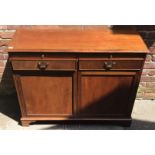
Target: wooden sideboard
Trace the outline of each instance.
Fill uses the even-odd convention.
[[[18,29],[8,48],[9,56],[12,66],[13,72],[13,76],[20,106],[22,116],[21,121],[23,126],[27,126],[32,122],[37,121],[50,120],[65,121],[63,120],[86,121],[101,121],[107,123],[118,123],[121,125],[130,125],[131,121],[131,115],[145,59],[148,50],[141,38],[135,31],[114,31],[108,28],[77,29],[73,29],[61,28],[63,29],[44,30],[34,29],[30,30],[26,29]]]

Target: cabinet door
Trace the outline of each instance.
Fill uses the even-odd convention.
[[[78,116],[95,117],[100,117],[105,116],[112,117],[129,115],[131,112],[137,88],[137,76],[136,72],[130,72],[104,71],[81,71],[79,74],[79,98],[77,114]]]
[[[21,108],[23,111],[23,115],[26,116],[58,116],[65,117],[72,116],[73,112],[74,92],[75,87],[73,86],[74,78],[74,72],[56,72],[46,73],[47,72],[39,74],[33,73],[26,73],[14,76],[15,78],[17,91],[20,99],[21,104]]]

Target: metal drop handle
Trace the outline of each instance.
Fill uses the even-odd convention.
[[[115,63],[117,62],[108,61],[103,63],[105,64],[104,65],[105,69],[109,70],[113,68],[113,65],[117,64]]]
[[[48,63],[43,61],[39,62],[38,63],[38,68],[42,70],[44,70],[48,67]]]

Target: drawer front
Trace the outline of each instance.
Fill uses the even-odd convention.
[[[143,62],[142,60],[80,60],[79,63],[79,70],[140,70],[142,68]]]
[[[48,60],[50,61],[44,60],[31,60],[33,61],[25,60],[12,60],[12,64],[13,70],[48,70],[46,71],[54,70],[52,71],[59,70],[76,70],[76,60]]]

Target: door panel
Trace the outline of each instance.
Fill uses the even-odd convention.
[[[81,72],[79,76],[80,89],[79,91],[80,95],[79,99],[78,110],[77,114],[80,116],[84,116],[83,115],[91,117],[109,116],[124,115],[127,113],[128,107],[130,103],[129,104],[129,99],[131,95],[135,78],[135,74],[134,72],[130,73],[130,72],[126,73],[120,72]]]
[[[23,93],[22,92],[25,103],[26,111],[27,115],[51,115],[55,116],[66,115],[72,115],[72,111],[73,107],[72,108],[73,102],[73,78],[71,74],[63,76],[58,75],[54,75],[50,76],[51,75],[41,76],[20,76],[20,81]]]

